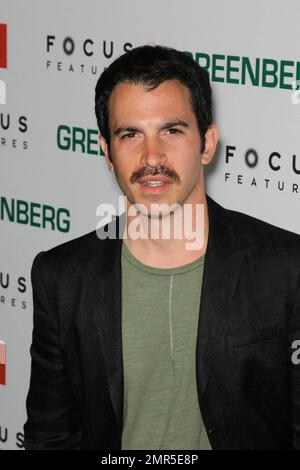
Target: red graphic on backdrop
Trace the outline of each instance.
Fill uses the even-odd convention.
[[[0,385],[5,385],[6,383],[6,344],[2,341],[0,341]]]
[[[0,24],[0,68],[7,68],[7,25],[5,24]]]

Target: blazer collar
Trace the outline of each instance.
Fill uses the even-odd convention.
[[[222,344],[229,318],[231,301],[238,281],[240,270],[245,253],[245,247],[240,236],[238,227],[233,219],[231,211],[225,209],[207,195],[209,226],[209,231],[207,247],[205,257],[201,295],[196,347],[196,372],[199,404],[203,403],[204,395],[209,378],[212,371],[211,364],[212,355]]]
[[[244,255],[244,249],[240,245],[236,227],[228,211],[206,195],[208,204],[209,230],[207,248],[205,258],[201,296],[196,348],[196,365],[197,385],[199,404],[202,402],[211,371],[212,340],[215,346],[227,323],[231,300],[238,280],[240,268]],[[92,276],[92,290],[94,298],[93,310],[96,327],[99,335],[104,361],[111,401],[121,430],[123,426],[123,409],[124,389],[122,343],[122,320],[121,309],[122,305],[121,290],[122,285],[121,258],[122,239],[118,238],[118,228],[124,226],[126,216],[122,215],[116,218],[117,235],[117,239],[107,239],[99,244],[99,251],[94,261],[94,270]]]

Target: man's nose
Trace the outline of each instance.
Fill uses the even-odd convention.
[[[165,163],[167,158],[165,153],[163,144],[158,137],[153,137],[145,139],[143,147],[140,161],[141,165],[152,167],[156,167],[160,164]]]

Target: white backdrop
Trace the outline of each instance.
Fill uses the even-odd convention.
[[[0,449],[21,449],[23,445],[23,425],[26,419],[25,405],[30,373],[30,349],[32,329],[32,306],[30,276],[31,262],[38,251],[45,250],[94,229],[97,223],[96,208],[100,202],[116,203],[121,193],[100,154],[97,144],[97,128],[94,113],[94,90],[97,79],[103,68],[127,49],[147,43],[167,45],[192,53],[194,58],[209,67],[215,103],[215,119],[220,129],[220,144],[214,161],[207,172],[207,192],[224,206],[245,212],[300,234],[299,202],[300,196],[299,95],[292,88],[292,83],[300,79],[300,59],[298,39],[300,4],[295,0],[287,0],[284,5],[277,0],[243,2],[235,0],[205,2],[200,0],[183,1],[141,0],[86,0],[80,3],[69,0],[26,0],[0,0],[0,23],[7,25],[7,67],[3,62],[4,53],[3,34],[4,28],[0,26],[0,340],[0,350],[6,349],[5,384],[0,385]],[[54,220],[43,227],[43,212]],[[254,167],[248,166],[244,158],[250,149],[248,163],[257,163]],[[254,78],[246,72],[252,66]],[[273,169],[268,165],[271,153]]]

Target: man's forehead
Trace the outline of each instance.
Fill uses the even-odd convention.
[[[172,93],[172,92],[176,93],[180,92],[185,95],[190,95],[190,91],[188,87],[177,79],[169,79],[171,80],[166,80],[155,86],[145,83],[139,82],[123,81],[118,83],[114,88],[112,92],[110,97],[110,101],[116,101],[117,99],[124,98],[130,94],[150,96],[157,95],[163,96],[161,95]]]
[[[110,119],[116,112],[119,114],[123,114],[140,109],[144,109],[148,106],[175,108],[184,107],[188,104],[191,105],[191,98],[189,89],[187,87],[177,80],[166,80],[153,89],[148,88],[150,87],[142,83],[120,82],[113,90],[110,97],[108,110]]]

